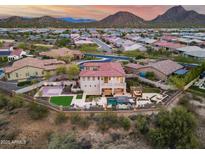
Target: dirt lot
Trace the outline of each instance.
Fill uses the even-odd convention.
[[[198,125],[197,130],[197,134],[201,143],[203,148],[205,148],[205,97],[197,96],[190,93],[187,93],[182,97],[186,100],[184,101],[188,100],[188,104],[185,105],[188,109],[189,110],[194,113],[197,119]]]
[[[11,136],[12,139],[19,140],[23,142],[22,144],[16,143],[8,144],[1,143],[0,148],[48,148],[48,138],[49,134],[53,133],[64,134],[70,131],[75,132],[76,136],[79,141],[84,138],[89,139],[92,144],[92,148],[151,148],[146,142],[140,135],[133,138],[131,134],[132,130],[126,131],[122,128],[118,129],[110,129],[104,133],[99,132],[95,124],[91,124],[88,129],[83,129],[71,124],[70,120],[62,124],[56,125],[55,120],[57,113],[53,111],[50,111],[48,117],[41,120],[32,120],[28,114],[27,108],[23,107],[23,108],[13,110],[12,112],[5,111],[1,111],[0,119],[10,123],[3,125],[5,126],[0,127],[0,133],[8,135],[6,136]],[[120,137],[116,140],[113,140],[112,135],[117,133]]]

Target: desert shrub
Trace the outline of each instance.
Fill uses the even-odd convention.
[[[98,114],[96,121],[97,119],[97,125],[99,129],[100,130],[104,132],[105,131],[109,129],[110,128],[117,128],[119,126],[118,119],[117,115],[114,113],[110,112],[106,112],[104,113],[103,113],[99,115]]]
[[[148,133],[149,129],[148,121],[147,120],[145,116],[139,115],[138,117],[137,115],[136,124],[137,125],[135,125],[138,130],[143,134],[144,134],[144,135]]]
[[[190,103],[190,99],[187,95],[186,97],[184,97],[180,98],[179,102],[177,103],[179,104],[186,108],[189,112],[191,112],[195,114],[197,114],[196,110],[196,106],[195,106]],[[192,99],[193,99],[195,98],[190,98]]]
[[[9,123],[9,121],[2,119],[0,119],[0,128],[8,125]]]
[[[90,123],[89,122],[88,118],[81,118],[81,119],[78,123],[78,125],[82,128],[88,128]]]
[[[72,115],[71,115],[70,119],[72,124],[80,126],[82,128],[88,128],[90,123],[89,122],[89,118],[82,117],[78,114],[77,113]]]
[[[65,114],[66,113],[58,113],[56,117],[55,122],[56,124],[60,124],[65,122],[69,119],[68,118]]]
[[[0,98],[0,110],[1,108],[5,108],[5,109],[10,111],[16,108],[18,108],[22,107],[22,106],[24,102],[23,100],[18,97],[10,97],[5,95],[1,95]]]
[[[7,97],[4,95],[0,95],[0,109],[4,108],[8,103],[9,101],[8,97]]]
[[[76,137],[73,133],[68,133],[64,135],[54,134],[52,134],[49,138],[48,148],[51,149],[80,149],[81,147],[79,143],[77,142]]]
[[[78,122],[79,121],[80,121],[82,117],[77,113],[75,113],[71,115],[70,118],[72,124],[77,124]]]
[[[90,140],[86,138],[82,138],[80,142],[79,143],[81,148],[84,149],[91,149],[92,147],[91,141]]]
[[[155,148],[199,148],[199,142],[196,135],[196,128],[197,124],[196,119],[192,113],[187,111],[185,108],[181,107],[177,107],[172,109],[172,111],[160,111],[156,117],[155,128],[150,129],[148,136],[151,143]]]
[[[110,135],[112,139],[113,142],[114,140],[114,142],[120,139],[121,138],[121,134],[119,133],[114,133],[116,132],[110,134]]]
[[[19,130],[15,129],[16,130],[11,130],[7,131],[9,130],[5,131],[1,131],[0,136],[1,140],[14,140],[19,133]]]
[[[48,110],[47,108],[37,104],[32,103],[34,104],[30,104],[28,109],[28,113],[33,120],[38,120],[43,118],[47,116],[48,116],[49,111]]]
[[[21,98],[17,97],[13,97],[15,98],[10,98],[10,99],[7,104],[6,109],[10,111],[17,108],[21,108],[23,106],[24,102]]]
[[[120,117],[119,120],[120,125],[123,129],[124,127],[124,130],[129,130],[131,126],[131,122],[130,122],[129,118],[125,117]]]
[[[137,115],[132,115],[128,116],[129,119],[133,121],[137,119]]]

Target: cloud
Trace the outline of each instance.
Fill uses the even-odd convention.
[[[87,5],[79,6],[74,6],[60,5],[56,6],[48,5],[50,6],[43,5],[41,6],[35,5],[31,6],[0,6],[0,11],[1,9],[0,15],[1,17],[16,16],[33,17],[37,17],[47,15],[55,17],[67,17],[86,18],[101,19],[107,16],[115,13],[119,11],[128,11],[135,14],[136,15],[145,19],[145,20],[149,20],[154,18],[158,15],[163,13],[169,8],[173,6],[160,5],[162,6],[152,5],[141,6],[139,5],[134,5],[130,6],[118,5],[110,6],[112,5],[103,5],[91,6]],[[191,10],[193,9],[201,13],[205,13],[205,6],[199,6],[195,5],[197,6],[184,6],[186,9]]]

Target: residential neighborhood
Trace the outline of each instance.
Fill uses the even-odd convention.
[[[205,148],[205,128],[204,124],[205,114],[205,23],[201,21],[205,16],[194,11],[194,20],[191,16],[193,12],[181,6],[171,6],[166,11],[159,14],[153,19],[145,20],[127,11],[121,11],[118,7],[118,11],[100,20],[83,19],[91,22],[80,22],[70,23],[62,18],[45,16],[32,18],[20,17],[10,17],[0,20],[0,139],[11,141],[17,139],[26,141],[23,145],[11,144],[0,144],[0,148],[51,148],[56,149],[63,148],[88,148],[166,148],[170,149],[181,148]],[[186,20],[181,20],[180,12]],[[17,22],[16,28],[12,22]],[[188,22],[188,19],[194,22]]]
[[[24,38],[24,42],[12,41],[12,45],[8,48],[2,48],[0,52],[2,64],[1,67],[2,72],[1,79],[4,84],[11,82],[17,86],[16,94],[20,93],[25,94],[31,91],[41,90],[32,96],[35,99],[43,99],[40,94],[43,87],[51,91],[48,100],[47,105],[58,110],[73,110],[95,108],[98,106],[100,110],[120,109],[133,110],[143,108],[156,110],[156,106],[169,104],[173,97],[179,93],[193,80],[197,79],[204,70],[203,65],[205,51],[201,45],[205,40],[201,32],[203,29],[146,29],[141,30],[137,29],[92,29],[22,29],[6,29],[4,28],[0,30],[3,35],[2,40],[10,39],[6,34],[13,33],[21,35],[24,33],[32,33],[28,38]],[[39,34],[47,36],[56,36],[52,43],[45,42],[40,37],[37,43],[42,45],[37,46],[28,40],[33,34],[33,38]],[[65,95],[71,101],[60,104],[51,101],[53,97],[64,98]],[[179,84],[180,80],[200,68],[200,71]],[[191,40],[194,39],[195,45],[193,46],[188,43],[182,42],[182,38]],[[113,105],[110,100],[119,98],[124,99],[121,103],[115,102]],[[153,96],[157,96],[160,101],[152,101]],[[141,96],[134,95],[137,91],[141,91]],[[78,97],[82,98],[78,100],[79,104],[73,101]],[[86,104],[86,100],[90,100],[93,105]],[[143,97],[146,94],[146,101],[140,101]],[[149,92],[144,91],[145,87],[150,88]],[[138,83],[135,86],[134,82],[136,79]],[[2,46],[4,46],[5,41],[2,41]],[[62,86],[59,92],[59,86]]]

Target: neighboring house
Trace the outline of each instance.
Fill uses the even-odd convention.
[[[177,51],[181,53],[186,56],[191,57],[198,59],[205,59],[205,49],[203,48],[201,48],[197,46],[185,46],[187,47],[177,48]]]
[[[30,78],[37,78],[42,77],[44,76],[46,72],[50,72],[52,74],[54,73],[57,67],[61,66],[65,66],[65,62],[54,59],[42,60],[37,58],[27,57],[14,62],[11,66],[4,67],[4,70],[6,77],[7,80],[26,80]]]
[[[131,63],[126,65],[125,68],[128,73],[141,74],[139,73],[153,72],[158,79],[163,80],[167,80],[167,78],[178,70],[182,69],[184,67],[176,62],[169,60],[161,60],[163,61],[153,62],[155,63],[150,63],[146,65],[136,64]]]
[[[110,42],[115,45],[115,46],[119,48],[123,51],[134,51],[132,50],[146,51],[146,48],[142,45],[138,43],[136,43],[130,40],[118,38],[112,37],[114,38],[109,38],[109,42]]]
[[[153,44],[153,45],[158,48],[165,48],[166,50],[175,51],[176,51],[177,48],[180,48],[185,46],[185,45],[178,43],[163,41],[158,41]]]
[[[177,41],[178,37],[177,36],[169,35],[165,35],[163,36],[159,39],[170,42],[174,42]]]
[[[148,50],[144,47],[145,46],[135,43],[130,45],[124,44],[122,46],[122,50],[125,51],[131,51],[135,50],[144,51]]]
[[[0,56],[1,58],[8,57],[11,53],[11,51],[8,47],[8,49],[0,49]]]
[[[82,71],[80,73],[80,86],[83,91],[88,95],[106,95],[123,94],[126,92],[125,73],[120,63],[114,62],[106,62],[104,63],[84,63],[83,67],[84,67]]]
[[[140,38],[136,41],[149,45],[152,44],[158,41],[156,39],[144,38]]]
[[[43,52],[39,53],[40,56],[44,56],[53,58],[66,57],[68,56],[75,59],[79,59],[83,58],[83,53],[81,53],[81,52],[77,50],[73,50],[66,48],[61,48],[57,49],[53,49],[49,51],[45,52]]]
[[[20,59],[21,58],[25,55],[26,55],[26,52],[21,49],[14,49],[11,47],[12,48],[4,49],[0,49],[0,57],[7,57],[9,62]]]
[[[75,45],[79,46],[85,44],[94,44],[96,43],[91,40],[93,39],[87,38],[78,38],[80,39],[75,39],[74,42]]]
[[[8,57],[8,60],[9,62],[20,59],[20,58],[24,58],[22,57],[27,55],[26,52],[21,49],[14,49],[14,51],[13,49]]]

